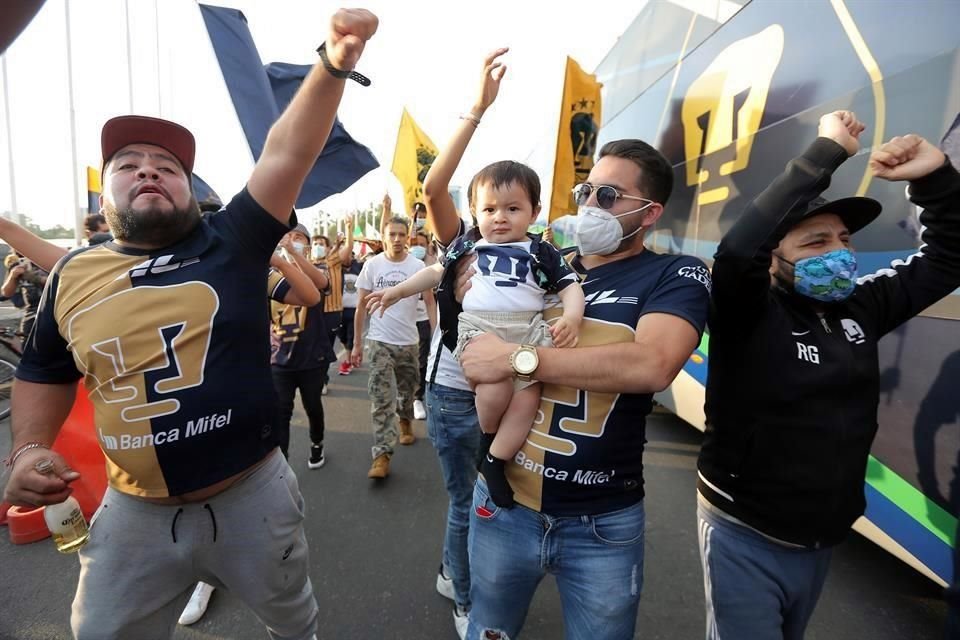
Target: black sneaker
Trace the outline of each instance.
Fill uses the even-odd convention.
[[[308,462],[308,469],[320,469],[325,463],[324,450],[322,442],[320,445],[311,445],[311,453]]]

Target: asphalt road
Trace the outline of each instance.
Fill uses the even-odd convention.
[[[434,591],[447,503],[436,458],[421,421],[414,425],[419,441],[395,454],[390,479],[377,485],[366,479],[371,441],[365,370],[346,377],[335,377],[325,400],[328,462],[321,470],[307,470],[308,437],[305,416],[298,407],[292,428],[291,456],[308,506],[306,528],[311,547],[311,576],[320,608],[320,638],[374,639],[455,638],[450,603]],[[652,415],[648,423],[646,567],[636,639],[702,639],[704,625],[702,579],[696,543],[695,506],[695,462],[701,436],[696,430],[668,415]],[[807,634],[809,640],[859,639],[890,640],[940,638],[945,612],[938,587],[857,535],[836,550],[826,587]],[[51,640],[69,639],[69,611],[79,569],[76,557],[58,555],[50,541],[15,547],[0,529],[0,639]],[[266,633],[253,614],[228,592],[216,591],[205,618],[190,628],[179,628],[174,637],[179,640],[266,638]],[[559,600],[552,578],[547,578],[537,592],[522,637],[530,639],[563,638]],[[0,425],[0,452],[9,450],[9,434],[5,424]]]

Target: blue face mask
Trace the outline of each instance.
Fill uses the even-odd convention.
[[[410,254],[414,257],[421,260],[425,259],[426,253],[426,248],[421,246],[415,246],[410,248]]]
[[[778,255],[779,258],[792,265],[794,269],[794,289],[802,295],[823,302],[842,302],[852,294],[858,277],[857,259],[851,250],[844,248],[820,255],[802,259],[794,263]]]

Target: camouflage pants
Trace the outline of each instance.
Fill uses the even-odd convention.
[[[374,440],[371,455],[375,458],[383,453],[392,454],[398,438],[398,417],[413,420],[413,407],[414,393],[419,380],[418,345],[394,345],[367,339],[369,368],[368,392],[371,402],[371,411]],[[398,393],[402,400],[399,413],[397,408]]]

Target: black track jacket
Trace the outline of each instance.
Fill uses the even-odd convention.
[[[877,429],[878,377],[877,343],[881,337],[960,286],[960,174],[948,163],[910,185],[911,201],[925,209],[921,216],[923,248],[905,261],[895,261],[890,268],[860,278],[852,295],[845,302],[821,306],[821,318],[814,301],[770,284],[771,253],[789,229],[802,217],[806,203],[828,187],[831,175],[847,157],[845,150],[831,139],[819,138],[749,205],[720,243],[713,268],[708,380],[706,390],[706,434],[699,460],[699,491],[711,504],[761,532],[781,540],[814,548],[838,544],[865,508],[863,485],[869,451]]]

